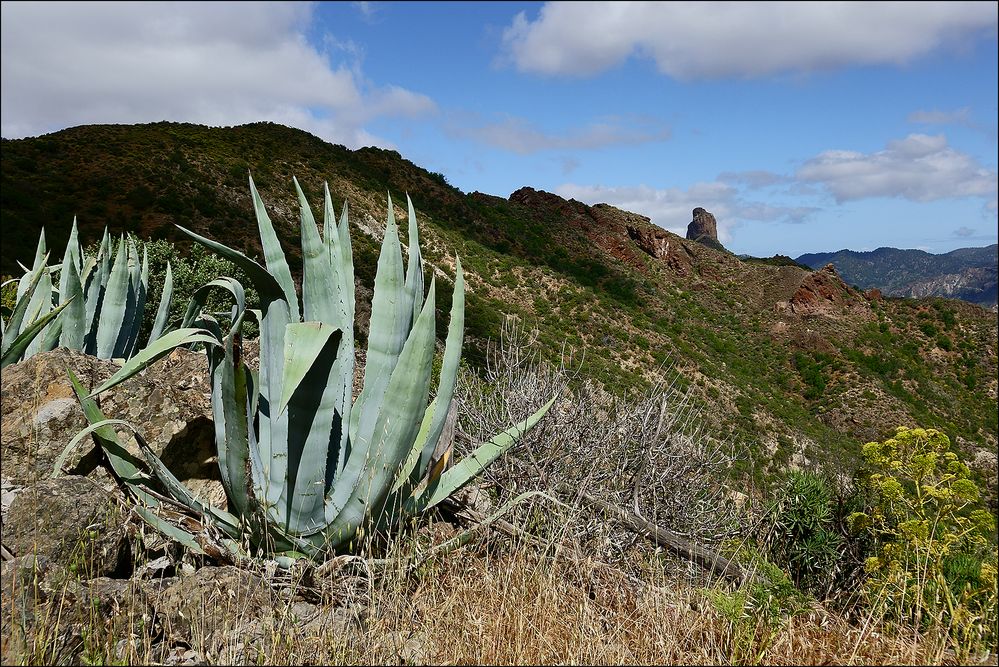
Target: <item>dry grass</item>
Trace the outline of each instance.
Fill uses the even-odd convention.
[[[718,602],[728,594],[719,587],[703,587],[654,560],[641,563],[640,585],[618,570],[592,560],[573,562],[525,547],[505,548],[478,544],[425,564],[415,571],[391,566],[353,590],[358,606],[345,606],[343,597],[310,607],[307,615],[293,596],[276,591],[274,607],[262,611],[245,602],[237,588],[195,589],[189,601],[197,611],[181,628],[143,621],[144,609],[138,598],[124,594],[117,608],[97,614],[84,595],[72,595],[73,583],[62,582],[62,594],[50,590],[33,614],[36,620],[17,656],[4,647],[4,663],[48,664],[85,661],[90,664],[195,664],[413,664],[956,664],[943,641],[914,635],[890,636],[871,624],[851,623],[818,607],[791,616],[755,608],[733,618]],[[4,625],[17,621],[16,605],[4,605]],[[342,572],[332,575],[343,589]],[[359,623],[350,610],[362,609]],[[4,590],[5,603],[11,602],[10,591]]]

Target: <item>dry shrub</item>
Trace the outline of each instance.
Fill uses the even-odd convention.
[[[486,371],[480,376],[469,372],[460,373],[457,397],[460,403],[457,447],[463,455],[484,438],[531,413],[553,396],[559,397],[549,414],[512,450],[483,473],[498,503],[530,489],[556,493],[575,510],[555,513],[553,506],[519,512],[519,522],[537,530],[546,528],[537,521],[547,518],[547,529],[616,561],[642,538],[620,529],[576,502],[571,494],[585,493],[633,512],[638,516],[696,543],[713,545],[745,532],[746,507],[731,502],[731,492],[725,485],[737,449],[733,443],[719,441],[702,430],[702,422],[676,372],[662,369],[663,382],[641,395],[624,398],[611,395],[592,382],[574,382],[573,359],[565,354],[559,367],[541,362],[533,336],[508,318],[499,341],[489,348]]]

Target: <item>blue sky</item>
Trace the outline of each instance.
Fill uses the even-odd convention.
[[[682,234],[696,205],[716,213],[722,241],[734,252],[767,255],[895,246],[936,252],[997,242],[997,120],[999,109],[996,3],[381,3],[2,3],[0,127],[5,138],[32,136],[80,124],[176,120],[227,126],[266,119],[302,128],[334,143],[391,147],[460,188],[505,196],[525,184],[591,203],[606,202],[650,216],[659,225]]]

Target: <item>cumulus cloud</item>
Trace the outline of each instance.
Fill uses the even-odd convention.
[[[265,119],[305,129],[325,139],[354,146],[389,143],[366,132],[365,125],[378,116],[413,116],[434,111],[434,102],[424,95],[395,86],[376,86],[365,80],[355,65],[335,64],[306,40],[304,32],[312,20],[312,4],[298,3],[2,3],[2,59],[0,83],[0,132],[10,138],[34,135],[73,125],[92,123],[127,123],[169,120],[228,126]]]
[[[912,134],[904,139],[889,142],[884,150],[868,153],[845,150],[828,150],[806,161],[795,173],[799,180],[822,185],[840,202],[871,197],[897,197],[919,202],[924,202],[953,197],[995,197],[997,189],[997,173],[984,167],[970,156],[950,147],[943,135]]]
[[[556,193],[567,198],[574,198],[589,204],[608,203],[622,209],[648,216],[656,224],[680,235],[685,235],[687,224],[692,220],[692,209],[702,207],[714,214],[718,223],[719,240],[724,243],[731,241],[733,228],[746,221],[789,222],[802,222],[817,209],[809,207],[784,207],[743,200],[739,195],[738,190],[727,184],[715,181],[698,183],[687,189],[674,188],[658,189],[644,185],[617,187],[594,185],[563,184],[556,189]]]
[[[975,230],[966,226],[961,226],[953,231],[954,236],[963,238],[972,236],[975,234]]]
[[[503,34],[505,57],[520,70],[551,75],[590,76],[618,65],[633,55],[652,58],[662,73],[681,80],[729,77],[752,77],[784,72],[806,72],[855,65],[903,64],[943,47],[958,47],[980,34],[995,35],[997,19],[994,3],[978,2],[895,3],[891,2],[819,2],[797,3],[750,2],[548,2],[533,21],[521,11]]]
[[[452,123],[449,132],[454,136],[473,140],[523,155],[531,154],[547,150],[562,150],[591,149],[619,145],[638,145],[667,140],[671,137],[670,128],[647,119],[631,118],[608,118],[560,133],[544,131],[523,118],[508,116],[496,122]]]

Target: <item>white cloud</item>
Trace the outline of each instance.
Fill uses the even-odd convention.
[[[505,55],[519,70],[554,75],[592,75],[619,65],[633,55],[652,58],[662,73],[678,79],[762,76],[782,72],[805,72],[855,65],[904,64],[944,46],[958,48],[981,32],[994,35],[998,20],[994,2],[930,2],[914,3],[878,2],[548,2],[533,21],[521,11],[503,34]]]
[[[969,106],[951,111],[931,110],[918,110],[913,112],[908,116],[907,120],[912,123],[943,125],[954,124],[968,126],[971,122],[971,114]]]
[[[645,185],[617,187],[582,185],[567,183],[558,187],[555,193],[567,198],[574,198],[589,204],[608,203],[622,209],[648,216],[656,224],[682,236],[686,233],[687,224],[692,220],[692,210],[697,207],[703,207],[714,215],[718,224],[719,239],[723,244],[731,241],[733,228],[746,221],[762,221],[801,222],[817,209],[806,207],[791,207],[773,206],[741,199],[736,189],[727,184],[715,181],[698,183],[685,190],[677,188],[656,189]]]
[[[380,9],[377,2],[363,1],[358,1],[356,2],[352,2],[352,6],[357,10],[365,21],[372,22]]]
[[[806,161],[796,173],[798,180],[823,185],[840,202],[871,197],[897,197],[919,202],[924,202],[953,197],[995,197],[997,189],[997,173],[982,166],[970,156],[948,146],[944,135],[910,134],[906,139],[890,141],[884,150],[868,154],[846,150],[828,150]]]
[[[765,188],[774,185],[785,183],[790,179],[786,176],[763,170],[749,170],[751,171],[733,172],[724,172],[718,175],[718,179],[726,183],[743,185],[753,189]]]
[[[668,140],[671,135],[670,128],[646,119],[624,118],[608,118],[561,133],[545,132],[523,118],[508,116],[497,122],[477,123],[452,123],[448,131],[455,136],[467,138],[523,155],[549,150],[592,149],[617,145],[637,145]]]
[[[966,226],[961,226],[953,231],[954,236],[961,237],[969,237],[973,236],[977,231]]]
[[[429,97],[394,86],[378,87],[363,79],[355,65],[335,65],[307,41],[303,33],[312,19],[312,4],[302,3],[2,3],[2,59],[0,83],[0,133],[9,138],[35,135],[74,125],[92,123],[129,123],[168,120],[224,125],[269,120],[305,129],[325,139],[354,146],[389,143],[368,133],[364,126],[378,116],[406,116],[426,113],[436,108]]]

